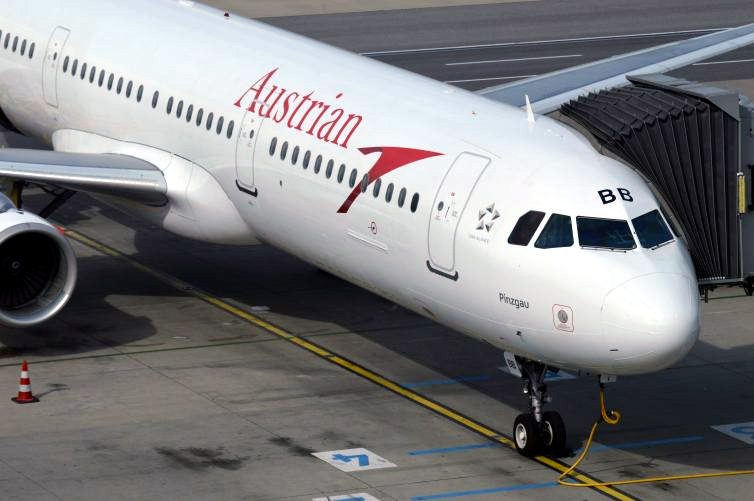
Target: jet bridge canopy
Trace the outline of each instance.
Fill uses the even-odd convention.
[[[629,78],[633,85],[583,96],[562,106],[561,113],[587,129],[601,145],[632,166],[648,180],[670,209],[681,228],[693,258],[700,284],[712,285],[729,282],[739,282],[754,275],[754,215],[751,211],[751,194],[745,191],[746,181],[751,185],[751,169],[741,162],[754,150],[751,134],[751,110],[737,93],[719,89],[663,75],[649,75]],[[742,236],[742,223],[747,218],[752,231]]]

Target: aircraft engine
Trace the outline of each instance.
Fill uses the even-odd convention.
[[[8,198],[0,193],[0,323],[12,327],[29,327],[50,319],[60,311],[70,298],[76,283],[77,271],[76,257],[68,241],[57,228],[38,216],[18,210]]]

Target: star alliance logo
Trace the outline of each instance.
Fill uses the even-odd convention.
[[[478,222],[476,230],[490,232],[495,223],[499,218],[500,214],[495,208],[495,203],[492,203],[491,205],[479,211],[478,216]]]

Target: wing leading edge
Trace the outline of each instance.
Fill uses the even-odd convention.
[[[520,107],[525,106],[525,95],[528,95],[536,112],[543,114],[554,111],[562,104],[590,92],[627,85],[626,75],[635,75],[666,72],[754,43],[754,23],[747,25],[621,55],[510,83],[483,89],[477,93],[492,100]]]
[[[130,156],[114,154],[85,154],[38,150],[10,149],[0,149],[0,177],[27,181],[41,184],[57,186],[73,190],[120,197],[151,205],[164,205],[167,201],[167,185],[162,172],[155,166],[143,160]]]

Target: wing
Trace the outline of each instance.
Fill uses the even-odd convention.
[[[664,73],[713,56],[736,49],[754,42],[754,23],[739,27],[721,31],[698,37],[625,54],[530,78],[481,90],[477,93],[493,100],[521,107],[525,105],[525,95],[529,95],[534,111],[543,114],[556,110],[560,105],[587,93],[627,85],[626,76],[654,73]]]
[[[167,185],[161,171],[153,165],[143,160],[130,156],[114,154],[84,154],[25,149],[10,149],[0,149],[0,177],[29,181],[34,183],[57,186],[73,190],[121,197],[150,205],[164,205],[167,201]]]

